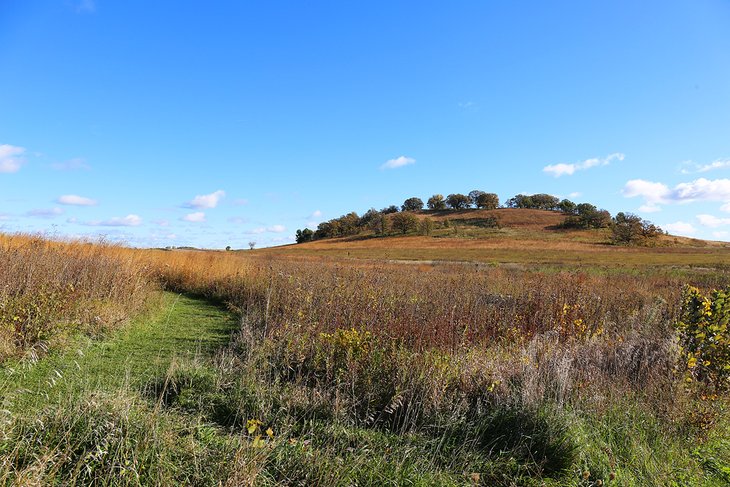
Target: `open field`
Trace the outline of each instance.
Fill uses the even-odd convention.
[[[376,238],[349,242],[325,241],[293,247],[238,252],[138,250],[82,244],[60,244],[5,237],[2,258],[34,263],[39,282],[32,286],[6,285],[6,302],[27,302],[40,290],[62,286],[55,276],[76,276],[74,290],[90,281],[103,299],[90,292],[58,295],[54,309],[86,309],[86,299],[127,310],[125,317],[139,316],[130,326],[119,320],[100,335],[75,314],[48,314],[46,322],[60,323],[39,340],[15,341],[2,370],[5,417],[2,426],[0,477],[7,483],[259,485],[726,485],[730,478],[730,422],[726,378],[722,370],[723,330],[711,332],[720,349],[700,349],[676,323],[690,320],[685,285],[696,286],[703,295],[730,283],[729,268],[720,261],[697,268],[692,256],[705,249],[719,258],[726,248],[670,247],[625,250],[634,260],[610,254],[625,251],[612,245],[599,252],[579,252],[580,242],[562,242],[583,265],[541,261],[536,247],[522,248],[529,239],[512,241],[525,260],[499,265],[417,262],[411,254],[404,263],[371,255],[352,255],[352,245],[371,245],[375,252],[391,252]],[[459,245],[480,245],[490,241],[428,237],[388,238],[390,242],[436,241],[450,259],[468,262],[471,255]],[[161,289],[187,294],[227,308],[227,312],[186,297],[176,309],[174,295],[158,298]],[[99,278],[106,262],[120,270],[118,280],[135,283],[132,293],[115,280]],[[236,318],[235,335],[228,341],[222,336],[228,317]],[[653,255],[672,250],[672,265],[650,262]],[[43,341],[52,356],[23,354]],[[118,372],[94,379],[88,368]],[[7,322],[13,318],[3,306],[0,317]],[[606,266],[608,255],[624,266]],[[334,257],[315,252],[326,245]],[[28,325],[45,314],[27,316]],[[27,273],[16,263],[17,275]]]

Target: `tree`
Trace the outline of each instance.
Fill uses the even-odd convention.
[[[662,229],[650,222],[642,219],[635,214],[619,212],[613,220],[611,227],[612,233],[612,241],[617,244],[649,245],[648,244],[662,234]]]
[[[510,208],[532,208],[533,206],[532,200],[530,196],[519,194],[511,198],[506,202],[506,206]]]
[[[550,210],[554,210],[558,209],[559,201],[560,200],[556,197],[548,194],[544,194],[535,194],[530,197],[532,201],[533,208],[537,209]]]
[[[406,199],[401,208],[402,211],[418,211],[422,209],[424,205],[423,201],[419,198],[415,197],[410,198]]]
[[[544,210],[554,210],[558,209],[559,201],[557,197],[547,194],[539,194],[527,195],[519,194],[507,201],[506,206],[512,208],[543,209]]]
[[[435,194],[428,199],[427,204],[428,208],[432,210],[442,210],[446,209],[446,203],[442,194]]]
[[[395,205],[391,205],[379,211],[384,214],[388,214],[395,213],[399,211],[398,207]]]
[[[581,228],[607,228],[612,222],[610,213],[605,210],[599,210],[594,205],[587,203],[581,203],[576,206],[575,214],[567,217],[564,221],[563,225],[564,227]]]
[[[382,212],[377,212],[377,214],[369,221],[368,226],[376,235],[384,235],[389,231],[390,227],[390,223],[389,219]]]
[[[250,250],[253,250],[255,248],[256,244],[256,242],[255,241],[251,241],[248,243]]]
[[[573,202],[567,199],[563,199],[558,205],[558,209],[564,213],[569,214],[575,214],[577,209],[577,205]]]
[[[477,202],[479,197],[483,194],[485,194],[483,191],[479,190],[472,190],[468,195],[469,200],[472,205],[477,206]]]
[[[461,194],[449,194],[446,199],[446,204],[451,208],[455,210],[465,209],[469,207],[469,200],[468,196]]]
[[[312,241],[314,237],[314,231],[308,228],[301,230],[297,230],[295,238],[297,244]]]
[[[391,218],[391,225],[394,230],[402,232],[404,234],[406,234],[417,229],[419,224],[419,219],[413,213],[407,212],[399,212],[401,213],[394,214]]]
[[[495,209],[499,207],[499,198],[497,194],[493,193],[486,193],[482,192],[477,198],[475,202],[476,207],[483,209],[491,210]]]
[[[419,228],[421,235],[423,235],[427,236],[431,234],[433,230],[434,226],[434,222],[431,218],[427,217],[426,217],[422,219],[420,223]]]
[[[363,228],[369,228],[372,221],[382,214],[377,210],[371,207],[368,211],[363,214],[360,218],[359,226]]]

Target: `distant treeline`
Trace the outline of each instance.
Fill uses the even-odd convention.
[[[490,210],[501,208],[535,209],[560,212],[566,215],[561,228],[589,229],[612,228],[612,242],[619,244],[632,244],[647,245],[664,232],[660,228],[634,214],[621,212],[614,217],[607,211],[589,203],[576,203],[567,199],[560,199],[552,195],[542,193],[530,195],[519,194],[507,200],[501,205],[497,194],[474,190],[467,194],[450,194],[445,197],[440,194],[435,194],[429,198],[425,204],[421,198],[413,197],[406,199],[400,207],[392,205],[379,210],[372,208],[360,216],[354,212],[320,223],[315,231],[307,228],[296,231],[296,243],[302,243],[320,239],[358,235],[370,231],[377,235],[392,233],[405,234],[419,232],[424,235],[429,235],[435,226],[434,221],[428,217],[418,218],[415,213],[427,209],[433,211],[453,211],[473,208]],[[490,218],[487,226],[500,227],[497,218]]]

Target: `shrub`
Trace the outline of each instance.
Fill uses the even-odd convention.
[[[703,295],[696,287],[686,286],[680,319],[677,325],[680,337],[681,345],[686,358],[686,367],[690,378],[702,382],[719,390],[727,390],[730,385],[730,334],[728,327],[730,320],[730,287],[712,292],[709,297]]]

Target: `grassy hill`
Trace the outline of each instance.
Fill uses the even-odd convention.
[[[718,267],[730,263],[730,244],[669,235],[659,236],[651,247],[612,245],[610,229],[566,229],[560,227],[566,216],[558,212],[541,210],[501,208],[494,210],[423,211],[414,213],[419,219],[430,218],[437,224],[430,235],[400,234],[377,236],[371,232],[349,237],[334,238],[261,250],[260,252],[273,255],[323,256],[368,259],[444,261],[470,261],[492,263],[526,263],[560,265],[605,265],[616,266],[657,265]],[[498,220],[499,228],[489,228],[492,219]]]

